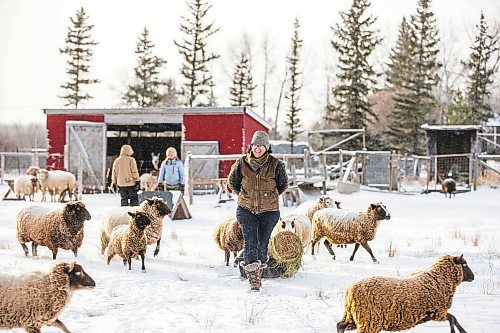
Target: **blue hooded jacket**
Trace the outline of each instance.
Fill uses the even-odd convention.
[[[165,160],[161,163],[159,176],[158,183],[161,184],[165,181],[167,185],[184,185],[184,168],[183,164],[180,160],[175,159],[171,160]]]

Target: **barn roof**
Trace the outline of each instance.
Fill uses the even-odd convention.
[[[425,130],[438,131],[482,131],[482,128],[483,129],[481,125],[435,125],[423,124],[425,125],[421,125],[421,128]]]
[[[138,108],[108,108],[76,109],[43,109],[44,113],[48,115],[68,114],[77,115],[90,115],[94,114],[119,116],[120,115],[134,116],[139,117],[146,114],[149,116],[156,115],[160,117],[169,116],[191,115],[200,114],[208,115],[231,114],[246,114],[270,130],[273,126],[249,108],[247,107],[196,107],[190,108],[168,107],[163,108],[148,108],[144,109]]]

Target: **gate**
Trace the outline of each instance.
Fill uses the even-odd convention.
[[[211,180],[219,177],[219,160],[192,160],[191,163],[190,168],[192,168],[192,172],[193,180]],[[217,141],[182,141],[182,156],[187,157],[189,151],[193,155],[219,155],[219,147]]]
[[[106,123],[79,121],[66,121],[66,128],[65,163],[66,170],[78,176],[78,181],[81,181],[84,187],[93,187],[104,188],[105,184],[106,138]]]

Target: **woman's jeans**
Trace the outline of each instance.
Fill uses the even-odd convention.
[[[243,257],[245,264],[250,264],[258,261],[259,260],[263,263],[267,262],[268,245],[272,231],[279,219],[280,215],[279,211],[266,212],[255,214],[244,208],[238,206],[236,216],[241,228],[244,239],[244,252]]]

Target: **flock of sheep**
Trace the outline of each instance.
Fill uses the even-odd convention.
[[[448,313],[456,289],[461,282],[474,280],[474,276],[463,257],[453,257],[445,254],[431,268],[404,278],[372,277],[358,281],[347,288],[345,295],[345,308],[343,318],[337,325],[337,333],[355,329],[360,333],[377,333],[383,330],[390,331],[406,330],[427,321],[449,321],[452,333],[456,332],[454,326],[462,333],[466,332],[460,325],[452,314]],[[285,231],[294,232],[300,239],[304,248],[311,247],[311,254],[314,255],[317,244],[321,239],[334,261],[336,257],[331,245],[345,246],[354,243],[354,249],[349,261],[353,261],[359,246],[363,247],[370,255],[374,263],[379,263],[368,244],[376,235],[377,227],[382,220],[388,220],[392,217],[383,203],[371,203],[365,211],[348,211],[340,208],[340,203],[323,194],[317,200],[302,203],[293,211],[280,219],[273,231],[273,235]],[[243,237],[236,218],[230,218],[216,225],[212,236],[219,248],[225,252],[225,265],[229,265],[230,252],[234,253],[235,258],[244,246]]]
[[[449,321],[452,333],[457,329],[462,333],[466,332],[449,312],[456,288],[463,281],[473,281],[474,275],[463,258],[444,255],[431,268],[404,278],[370,277],[356,282],[347,288],[345,295],[345,308],[343,318],[337,325],[337,332],[356,329],[360,333],[372,333],[405,330],[427,321]],[[70,300],[74,290],[95,288],[95,281],[77,263],[58,263],[47,273],[32,273],[22,277],[9,277],[0,275],[0,328],[23,328],[28,332],[40,332],[42,325],[53,326],[69,332],[58,316]],[[304,249],[309,247],[312,256],[322,239],[333,260],[336,256],[331,245],[345,246],[354,243],[354,249],[349,261],[353,261],[360,245],[370,254],[373,262],[377,263],[368,242],[374,239],[379,223],[392,217],[383,203],[371,203],[364,212],[341,210],[340,203],[323,194],[313,201],[303,203],[289,214],[281,218],[273,231],[273,236],[284,231],[296,233]],[[139,207],[122,207],[110,209],[102,216],[100,234],[101,255],[107,253],[107,265],[116,254],[121,257],[130,271],[132,258],[141,258],[141,270],[145,271],[145,255],[147,245],[156,244],[154,256],[158,256],[163,228],[163,219],[172,211],[161,198],[146,199]],[[51,250],[55,260],[59,249],[71,250],[76,257],[84,237],[84,222],[92,218],[82,201],[71,201],[61,208],[52,210],[48,208],[34,205],[21,209],[16,215],[16,236],[26,256],[30,254],[26,243],[31,242],[32,256],[37,256],[37,245],[45,246]],[[244,243],[240,227],[235,217],[217,224],[212,235],[216,243],[225,253],[225,263],[228,267],[231,251],[235,256],[243,249]],[[32,185],[34,176],[41,185],[43,180],[53,181],[44,187],[51,196],[68,194],[73,196],[74,182],[72,187],[68,178],[60,177],[50,171],[48,177],[44,176],[45,170],[29,169],[28,177]],[[56,186],[55,179],[66,179]]]

